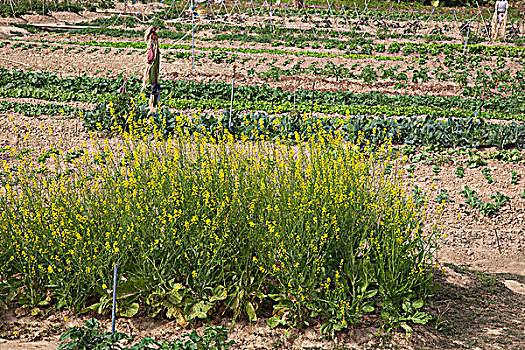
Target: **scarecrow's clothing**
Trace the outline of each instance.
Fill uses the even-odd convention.
[[[153,84],[159,83],[158,82],[160,67],[160,51],[158,43],[154,43],[149,47],[148,52],[148,57],[147,78],[146,83]]]

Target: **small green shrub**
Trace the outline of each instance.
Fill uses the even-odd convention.
[[[123,341],[132,341],[132,337],[120,332],[112,333],[108,331],[102,331],[99,321],[95,319],[85,320],[85,326],[81,327],[70,327],[60,338],[61,345],[57,348],[60,350],[139,350],[147,349],[168,350],[228,350],[235,342],[227,340],[228,334],[227,329],[219,326],[209,326],[204,329],[202,338],[195,330],[188,334],[184,334],[183,337],[172,342],[166,341],[158,341],[151,338],[144,338],[135,344],[128,346],[123,345]]]

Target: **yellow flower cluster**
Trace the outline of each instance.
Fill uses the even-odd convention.
[[[381,285],[387,296],[426,288],[426,272],[432,263],[434,235],[423,230],[422,221],[426,208],[415,202],[396,172],[385,174],[385,164],[398,161],[388,141],[378,148],[366,143],[348,144],[338,132],[330,134],[319,131],[310,140],[293,142],[237,141],[226,131],[221,134],[199,133],[187,134],[183,129],[193,121],[191,116],[180,116],[172,136],[165,138],[161,129],[151,121],[143,120],[133,124],[133,116],[129,116],[130,126],[115,143],[92,141],[92,150],[71,161],[65,161],[63,154],[56,157],[46,173],[36,174],[37,160],[29,154],[19,157],[19,165],[3,163],[6,181],[0,193],[0,279],[20,273],[32,277],[26,281],[33,290],[62,285],[61,296],[72,304],[80,304],[104,283],[109,283],[113,264],[118,262],[122,273],[178,282],[172,290],[188,287],[199,296],[218,286],[236,286],[236,295],[254,295],[262,287],[270,293],[286,295],[298,310],[334,309],[333,315],[345,325],[361,313],[371,291]]]

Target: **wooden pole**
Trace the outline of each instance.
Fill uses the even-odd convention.
[[[16,17],[16,14],[14,9],[13,2],[12,0],[9,0],[11,8],[13,13],[13,17]]]
[[[476,1],[476,4],[479,12],[481,16],[484,27],[485,33],[487,30],[487,26],[483,16],[482,11],[480,8],[478,1]]]
[[[314,80],[312,88],[311,106],[311,115],[313,115],[314,102],[315,82]]]
[[[231,132],[232,122],[233,105],[234,97],[235,77],[236,69],[236,65],[233,65],[232,83],[231,94],[231,100],[229,118],[229,128]]]
[[[194,73],[194,35],[194,4],[193,0],[191,0],[191,6],[190,8],[192,16],[192,73]]]

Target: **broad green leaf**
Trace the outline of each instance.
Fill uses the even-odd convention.
[[[204,319],[208,316],[207,314],[209,310],[214,306],[201,301],[192,306],[191,311],[189,315],[191,318],[195,318]]]
[[[124,308],[120,310],[119,311],[119,315],[123,317],[128,317],[128,318],[132,317],[136,315],[139,309],[139,304],[136,302],[134,302],[128,305]]]
[[[406,323],[404,322],[399,325],[405,330],[407,334],[411,334],[413,331],[412,327],[411,327]]]
[[[250,322],[256,322],[257,320],[257,316],[254,308],[251,302],[246,302],[245,307],[246,312],[248,316]]]
[[[175,319],[177,323],[178,324],[184,328],[187,324],[186,320],[181,309],[175,306],[171,306],[173,307],[168,308],[166,312],[166,317],[169,319]]]
[[[286,325],[286,321],[281,318],[281,317],[274,316],[270,318],[267,321],[268,326],[273,329],[279,326],[280,325]]]
[[[424,301],[420,299],[417,300],[413,302],[412,303],[412,307],[416,309],[418,309],[424,306]]]
[[[374,311],[374,307],[371,305],[365,305],[362,307],[362,311],[366,313],[370,313]]]
[[[81,309],[79,313],[86,313],[90,311],[93,311],[98,310],[99,306],[100,308],[101,303],[96,303],[92,305]]]
[[[226,299],[228,295],[226,290],[223,285],[219,285],[213,290],[213,294],[211,298],[208,300],[211,302],[217,301],[221,301]]]

